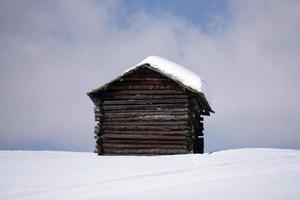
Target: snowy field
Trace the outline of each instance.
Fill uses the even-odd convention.
[[[239,200],[252,199],[300,199],[300,150],[264,149],[239,149],[216,152],[211,154],[197,155],[196,154],[167,156],[107,156],[99,157],[92,153],[49,152],[45,151],[0,151],[0,200],[31,199],[43,200],[66,199],[113,199],[118,200],[131,199],[206,199],[234,199]]]

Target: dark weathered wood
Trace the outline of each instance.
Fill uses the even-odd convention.
[[[137,130],[132,131],[131,129],[130,131],[124,130],[121,131],[117,130],[103,130],[103,134],[119,134],[136,135],[163,135],[171,137],[176,135],[179,136],[185,136],[187,132],[187,130],[162,130],[158,131],[154,130],[147,130],[143,131]]]
[[[105,100],[131,100],[148,99],[171,99],[169,98],[176,99],[180,99],[188,97],[185,95],[187,94],[171,94],[167,95],[161,94],[137,94],[121,95],[107,94],[103,94],[102,98]]]
[[[101,110],[100,106],[95,106],[94,109],[95,114],[97,112],[101,112]]]
[[[96,135],[100,133],[100,127],[98,127],[96,126],[94,130],[94,134],[96,134]]]
[[[193,139],[195,140],[194,141],[193,152],[196,153],[203,153],[204,151],[204,147],[203,149],[204,145],[204,139],[202,138],[197,137]]]
[[[120,110],[133,109],[137,109],[154,108],[183,108],[187,106],[187,104],[155,104],[151,105],[111,105],[107,106],[105,105],[103,106],[104,112],[108,110]]]
[[[185,90],[179,87],[178,88],[178,84],[171,80],[165,79],[148,80],[144,80],[140,78],[133,80],[125,80],[116,82],[106,87],[106,90],[110,90],[113,87],[117,87],[138,86],[136,85],[143,86],[159,85],[170,86],[176,86],[176,89],[181,90]]]
[[[171,115],[178,116],[187,115],[187,112],[185,111],[174,111],[166,109],[166,110],[163,111],[159,110],[143,110],[129,111],[125,110],[118,112],[111,112],[111,111],[104,113],[104,117],[107,118],[126,118],[137,117],[146,116],[159,115],[163,116],[167,115]]]
[[[103,103],[104,107],[106,105],[136,105],[153,104],[168,104],[185,103],[185,105],[188,101],[188,99],[150,99],[146,100],[104,100]]]
[[[160,81],[164,81],[165,79],[166,78],[154,77],[150,77],[147,76],[143,77],[126,77],[122,80],[125,81],[149,81],[153,82]]]
[[[95,116],[95,121],[101,122],[102,120],[101,116]]]
[[[95,117],[102,117],[103,115],[103,114],[99,112],[100,113],[96,112],[98,113],[95,112]]]
[[[173,144],[168,144],[170,145],[164,144],[136,144],[138,143],[125,144],[109,143],[105,142],[103,145],[104,149],[124,149],[122,148],[131,149],[145,149],[149,148],[158,149],[184,149],[185,147],[185,145]]]
[[[122,113],[126,114],[133,113],[134,115],[138,114],[138,116],[143,115],[141,114],[148,115],[152,115],[161,114],[165,115],[170,114],[177,114],[177,112],[182,112],[187,113],[187,107],[177,108],[169,108],[151,107],[146,107],[148,108],[139,109],[135,109],[133,108],[129,110],[127,109],[109,110],[110,111],[106,110],[104,113],[105,116],[109,114],[111,114],[118,113],[116,114]]]
[[[150,155],[154,155],[161,154],[165,155],[170,154],[183,154],[187,153],[187,150],[183,149],[126,149],[122,148],[124,149],[106,149],[104,150],[104,154],[113,155],[122,155],[135,154]]]
[[[151,130],[155,131],[172,130],[186,130],[187,128],[187,126],[128,126],[113,126],[103,125],[103,129],[106,130],[111,130],[128,131],[136,131],[134,130],[140,131]]]
[[[104,151],[103,146],[104,145],[96,143],[95,150],[98,155],[102,155],[104,153],[103,149]]]
[[[204,118],[200,116],[205,114],[203,110],[204,110],[200,103],[198,102],[196,97],[191,97],[189,103],[189,110],[191,113],[189,120],[191,121],[192,127],[192,136],[193,136],[192,140],[193,152],[196,153],[203,153],[204,151],[203,132],[203,122],[202,124],[203,119]]]
[[[148,155],[167,154],[178,154],[192,152],[198,153],[203,151],[203,138],[198,138],[203,136],[203,119],[200,115],[205,115],[207,111],[206,104],[201,100],[202,96],[190,91],[181,85],[167,77],[153,70],[146,68],[142,68],[128,74],[104,87],[101,91],[95,93],[90,96],[96,105],[94,109],[95,118],[99,125],[95,127],[96,149],[95,151],[100,155],[104,154],[111,155],[121,154],[125,155],[130,154],[144,154]]]
[[[187,120],[188,116],[189,115],[151,115],[147,116],[147,115],[145,116],[132,117],[122,118],[105,118],[103,119],[103,123],[111,121],[178,121]]]
[[[134,126],[187,126],[188,124],[186,120],[182,121],[106,121],[104,124],[104,126],[127,126],[125,125]]]
[[[158,140],[150,139],[146,140],[142,139],[130,139],[122,138],[124,139],[112,138],[106,138],[105,141],[105,143],[111,143],[116,144],[114,143],[123,144],[164,144],[169,145],[173,144],[186,145],[186,141],[182,140],[173,140],[175,141],[169,140]]]
[[[167,94],[171,95],[178,94],[187,94],[185,93],[187,92],[178,90],[174,90],[168,89],[170,90],[121,90],[113,91],[111,90],[107,91],[107,94],[114,95],[122,95],[137,94],[141,94],[139,95],[146,94]]]
[[[124,126],[115,126],[103,125],[103,129],[106,130],[117,130],[121,131],[126,130],[133,130],[131,131],[138,130],[142,131],[149,130],[157,131],[166,130],[186,130],[187,128],[187,126],[138,126],[134,125],[132,126],[128,125]]]
[[[162,135],[137,135],[121,134],[105,134],[101,137],[105,140],[107,138],[122,138],[135,139],[142,139],[146,140],[147,139],[164,140],[184,140],[185,138],[185,136],[171,136],[173,137]]]
[[[204,113],[203,108],[198,102],[196,99],[197,98],[191,98],[189,99],[189,103],[191,110],[191,112],[193,112],[197,115],[199,116],[203,114]]]
[[[179,88],[175,85],[166,84],[168,85],[157,84],[153,84],[153,83],[145,85],[147,84],[140,85],[142,84],[131,85],[127,85],[123,84],[118,86],[111,86],[110,89],[113,90],[160,90],[171,89],[176,90]]]

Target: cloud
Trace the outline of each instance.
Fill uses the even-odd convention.
[[[99,1],[43,1],[1,1],[0,12],[0,88],[1,94],[0,105],[1,109],[0,120],[0,149],[51,149],[92,151],[94,146],[93,133],[93,119],[92,104],[84,93],[110,80],[129,67],[137,63],[149,55],[160,55],[190,68],[204,77],[210,85],[213,96],[213,104],[216,114],[206,119],[205,130],[207,142],[207,151],[224,148],[245,147],[267,147],[300,148],[299,128],[300,110],[299,91],[300,81],[299,77],[300,27],[300,4],[296,1],[242,1],[229,1],[227,6],[231,14],[230,18],[213,17],[211,22],[215,32],[210,33],[193,24],[162,10],[156,11],[150,14],[141,9],[134,13],[126,13],[126,6],[117,0],[110,3]]]

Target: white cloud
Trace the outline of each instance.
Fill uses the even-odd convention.
[[[209,82],[213,95],[215,114],[206,120],[206,130],[208,150],[244,146],[266,146],[271,147],[300,148],[298,129],[300,116],[299,71],[300,58],[297,54],[300,50],[300,4],[296,1],[232,1],[228,3],[232,16],[229,22],[219,19],[213,22],[216,27],[226,24],[224,33],[212,34],[202,31],[199,27],[166,13],[157,13],[151,16],[142,10],[129,16],[123,13],[126,8],[117,1],[109,4],[93,1],[64,1],[39,2],[1,1],[0,11],[0,67],[1,112],[0,117],[0,148],[26,147],[83,150],[92,150],[94,145],[93,134],[93,120],[92,105],[85,93],[120,74],[126,68],[137,63],[148,55],[160,55],[186,66],[199,73]],[[126,25],[120,25],[119,13],[124,15]]]

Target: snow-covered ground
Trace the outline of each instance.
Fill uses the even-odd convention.
[[[0,151],[0,199],[25,199],[51,200],[58,199],[114,199],[118,200],[129,199],[203,199],[244,199],[296,199],[300,199],[300,150],[264,149],[239,149],[216,152],[211,154],[197,155],[196,154],[167,156],[105,156],[99,157],[92,153],[49,152],[45,151],[38,152],[28,151]]]

